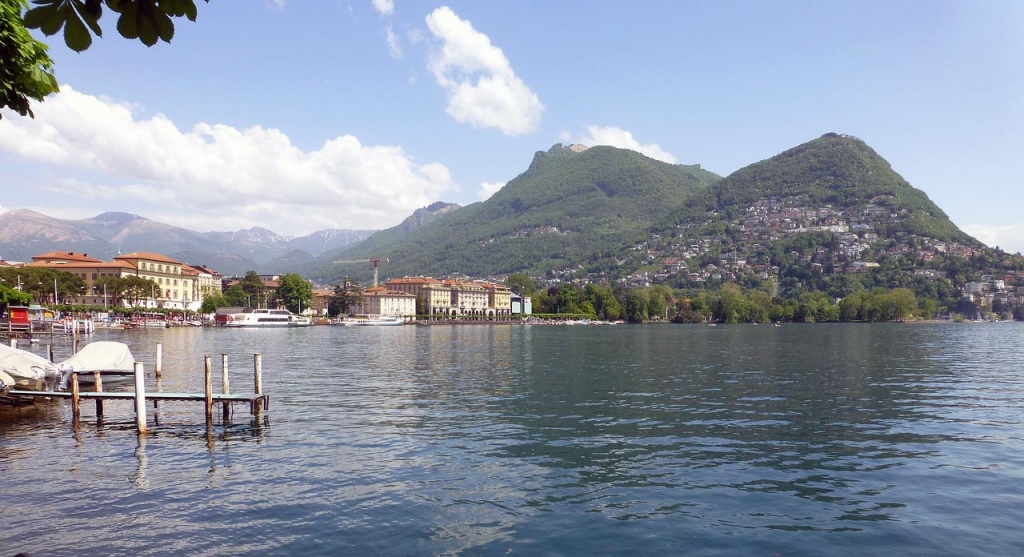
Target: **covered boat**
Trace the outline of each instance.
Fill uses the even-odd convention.
[[[134,373],[135,360],[128,346],[122,342],[104,341],[95,341],[86,345],[74,355],[59,364],[65,375],[65,380],[69,379],[72,372],[78,372],[81,382],[89,382],[94,381],[92,371],[111,372],[116,376],[127,377]]]
[[[23,390],[52,391],[60,387],[62,376],[61,368],[43,357],[27,351],[0,344],[0,370],[13,381],[13,385],[7,385],[11,388]],[[7,382],[5,377],[3,383]]]

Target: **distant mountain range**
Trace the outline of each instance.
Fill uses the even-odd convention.
[[[363,241],[376,231],[370,230],[325,230],[297,238],[282,236],[263,228],[254,228],[232,232],[198,232],[162,223],[129,213],[107,212],[85,220],[65,220],[22,209],[0,214],[0,257],[8,261],[29,261],[32,256],[54,250],[63,250],[86,254],[104,260],[110,260],[119,253],[150,251],[163,254],[186,263],[208,266],[226,275],[241,274],[248,270],[272,272],[279,267],[293,267],[314,259],[318,255]]]
[[[899,284],[902,277],[939,276],[947,271],[931,261],[948,261],[950,254],[967,256],[985,246],[959,229],[922,191],[913,187],[861,139],[830,133],[723,177],[693,165],[671,165],[622,148],[557,145],[535,154],[529,167],[486,201],[465,206],[440,202],[417,210],[400,225],[381,231],[326,230],[299,238],[282,237],[266,229],[199,233],[124,213],[107,213],[80,221],[60,220],[22,209],[0,215],[0,255],[9,260],[25,260],[38,253],[59,249],[110,259],[120,251],[156,251],[188,263],[207,265],[226,274],[296,272],[315,281],[335,282],[346,276],[368,281],[373,267],[359,261],[381,259],[380,277],[416,275],[494,277],[520,272],[542,279],[642,283],[656,280],[683,288],[719,279],[753,283],[775,271],[776,281],[805,288],[816,276],[882,265],[888,285]],[[823,290],[828,281],[815,279]]]

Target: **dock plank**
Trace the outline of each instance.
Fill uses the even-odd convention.
[[[162,392],[147,392],[144,397],[148,400],[204,401],[206,401],[205,394]],[[79,391],[79,399],[124,400],[134,400],[135,392],[109,392]],[[264,399],[268,395],[260,394],[233,394],[213,393],[211,399],[215,402],[251,402]],[[72,398],[74,393],[63,391],[44,391],[10,390],[6,395],[13,396],[60,398]]]

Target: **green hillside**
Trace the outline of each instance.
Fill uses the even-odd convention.
[[[922,191],[913,187],[867,144],[858,139],[844,134],[828,133],[819,138],[796,147],[768,159],[740,169],[688,201],[685,207],[672,216],[675,223],[699,220],[707,212],[717,212],[726,220],[740,218],[745,210],[759,200],[770,197],[781,198],[801,197],[807,205],[817,207],[829,205],[838,210],[861,208],[872,205],[897,212],[904,211],[894,231],[975,245],[979,244],[960,230]]]
[[[699,167],[667,164],[632,151],[610,147],[594,147],[582,151],[556,144],[549,152],[537,152],[529,168],[486,201],[464,207],[429,222],[411,234],[391,228],[346,251],[324,255],[312,275],[332,281],[343,275],[362,276],[367,272],[357,265],[340,266],[332,261],[379,257],[388,257],[388,276],[465,274],[475,276],[487,276],[526,270],[539,273],[579,262],[614,256],[623,246],[645,240],[649,228],[720,177]]]

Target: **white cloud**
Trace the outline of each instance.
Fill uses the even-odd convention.
[[[470,22],[462,20],[449,7],[440,7],[427,16],[426,23],[432,34],[440,40],[440,44],[428,61],[428,67],[441,87],[447,90],[449,101],[446,112],[459,122],[478,127],[500,129],[505,135],[518,135],[536,131],[539,127],[541,114],[544,108],[536,94],[515,74],[502,50],[491,44],[488,36],[475,30]]]
[[[382,15],[392,15],[394,12],[394,0],[372,0],[372,3],[377,12]]]
[[[482,201],[486,200],[498,191],[504,187],[506,183],[502,182],[482,182],[478,191],[481,202]]]
[[[397,36],[393,31],[390,25],[386,30],[386,39],[391,57],[395,59],[399,59],[403,57],[403,52]]]
[[[1024,253],[1024,224],[1015,224],[1011,225],[966,225],[962,227],[964,231],[989,247],[1000,247],[1004,252],[1017,253]]]
[[[633,150],[657,160],[672,164],[677,164],[677,158],[663,149],[656,143],[643,145],[633,137],[632,133],[624,129],[612,126],[604,126],[588,125],[586,135],[577,137],[574,142],[590,146],[604,145]]]
[[[300,235],[327,228],[374,229],[392,226],[413,211],[440,198],[442,193],[455,188],[448,169],[440,163],[418,164],[398,146],[366,146],[350,134],[326,141],[318,150],[307,152],[293,145],[282,131],[255,126],[244,129],[201,122],[188,131],[179,130],[172,121],[160,114],[148,119],[137,119],[129,106],[76,92],[69,86],[61,85],[61,92],[34,106],[35,120],[6,114],[0,129],[0,150],[22,161],[44,164],[49,181],[50,198],[37,203],[98,203],[108,207],[135,207],[142,216],[198,230],[232,230],[259,225],[283,234]]]

